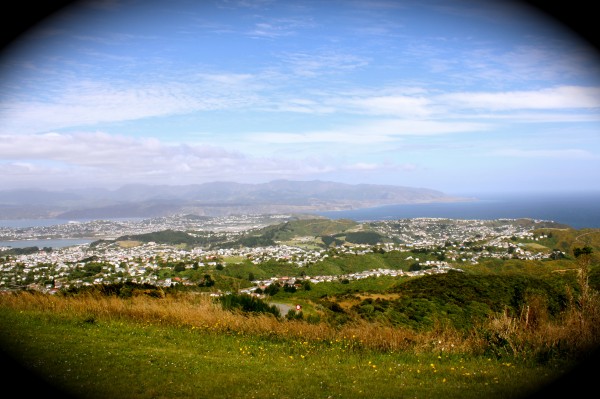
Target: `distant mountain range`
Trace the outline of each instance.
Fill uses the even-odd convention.
[[[226,182],[217,182],[180,186],[158,185],[127,185],[115,190],[101,189],[77,189],[60,191],[30,190],[0,190],[0,219],[38,218],[85,219],[131,217],[156,217],[182,213],[210,216],[222,216],[249,213],[306,213],[322,211],[358,209],[385,205],[460,201],[467,199],[454,197],[432,189],[385,185],[363,184],[355,185],[324,181],[299,181],[278,180],[267,183],[249,184]]]

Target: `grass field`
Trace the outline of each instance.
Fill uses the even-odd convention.
[[[130,248],[138,246],[142,244],[142,242],[140,241],[126,240],[122,240],[124,241],[117,241],[117,243],[120,247],[125,248]]]
[[[23,301],[4,300],[0,310],[0,332],[3,347],[24,366],[76,397],[89,398],[492,398],[521,398],[554,380],[570,369],[569,364],[554,361],[545,364],[524,359],[478,355],[454,347],[453,340],[429,342],[432,336],[406,349],[377,349],[366,342],[370,335],[374,341],[386,330],[372,329],[366,336],[353,336],[351,328],[331,334],[322,326],[290,321],[277,321],[264,315],[250,316],[226,312],[202,300],[191,307],[189,302],[169,302],[165,308],[155,299],[64,300],[35,295]]]

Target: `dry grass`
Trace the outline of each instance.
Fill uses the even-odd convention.
[[[306,341],[316,341],[345,342],[352,346],[387,351],[405,350],[411,348],[417,351],[434,350],[453,352],[473,352],[474,340],[465,339],[463,335],[450,328],[442,328],[426,333],[418,333],[408,329],[386,326],[360,321],[348,323],[338,328],[324,322],[315,324],[300,320],[282,320],[268,314],[249,315],[225,310],[211,298],[205,295],[190,295],[168,296],[160,299],[138,296],[126,299],[116,297],[93,294],[69,297],[64,297],[28,292],[9,293],[0,296],[0,306],[23,310],[32,310],[62,314],[84,319],[107,320],[129,319],[142,323],[160,324],[197,329],[214,332],[232,332],[285,339],[300,339]]]
[[[405,328],[392,327],[359,320],[338,327],[322,322],[315,324],[300,320],[281,320],[267,314],[248,315],[224,310],[207,295],[183,295],[158,299],[141,296],[124,299],[113,296],[90,295],[71,297],[63,297],[27,292],[0,295],[0,306],[23,310],[32,310],[62,314],[83,319],[106,320],[126,319],[149,324],[159,324],[203,330],[213,332],[230,332],[284,339],[299,339],[305,341],[317,341],[344,342],[353,347],[389,351],[412,350],[416,352],[481,353],[483,341],[477,334],[467,335],[449,327],[439,326],[430,331],[418,332]],[[501,330],[500,322],[495,319],[493,328]]]
[[[568,307],[559,317],[551,319],[548,314],[545,298],[534,296],[529,298],[521,313],[518,317],[512,317],[505,312],[492,318],[484,329],[499,338],[507,352],[516,356],[535,356],[540,357],[553,355],[583,357],[587,353],[600,347],[600,295],[589,287],[588,278],[590,263],[590,258],[583,257],[579,260],[578,279],[578,295],[576,296],[571,292]]]
[[[141,241],[127,240],[123,240],[121,241],[117,241],[117,243],[120,247],[125,248],[130,248],[139,246],[143,243]]]

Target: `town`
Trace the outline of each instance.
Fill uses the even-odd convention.
[[[25,253],[14,253],[9,246],[0,248],[0,289],[5,290],[26,288],[50,293],[73,286],[116,283],[127,281],[158,286],[197,285],[213,273],[236,263],[247,262],[258,265],[268,262],[276,262],[303,270],[333,257],[355,256],[396,251],[410,267],[391,269],[378,268],[340,275],[309,275],[303,272],[294,277],[276,274],[267,279],[250,279],[251,286],[238,290],[250,294],[275,282],[285,284],[292,280],[296,284],[307,281],[313,284],[329,281],[353,280],[374,276],[409,276],[445,272],[452,269],[461,270],[461,265],[476,264],[484,258],[540,260],[565,255],[556,250],[536,251],[522,243],[543,240],[547,236],[534,234],[534,230],[552,223],[528,219],[462,220],[422,218],[357,223],[355,230],[367,230],[379,234],[386,239],[376,243],[340,243],[326,246],[317,237],[299,236],[290,241],[278,242],[274,245],[246,247],[234,246],[189,246],[116,239],[128,234],[140,234],[165,230],[182,231],[191,236],[216,234],[225,242],[262,228],[293,220],[294,215],[252,215],[221,217],[201,217],[186,215],[144,220],[71,222],[54,226],[0,229],[0,238],[26,239],[86,237],[97,241],[60,248],[36,248]]]

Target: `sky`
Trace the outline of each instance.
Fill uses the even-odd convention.
[[[450,194],[497,192],[577,191],[600,188],[600,63],[597,51],[567,28],[526,3],[502,1],[302,0],[223,0],[201,1],[96,0],[76,2],[29,29],[0,54],[0,190],[31,188],[61,189],[91,187],[115,188],[135,183],[181,185],[219,181],[262,183],[278,179],[332,181],[353,184],[365,183],[430,188]]]

